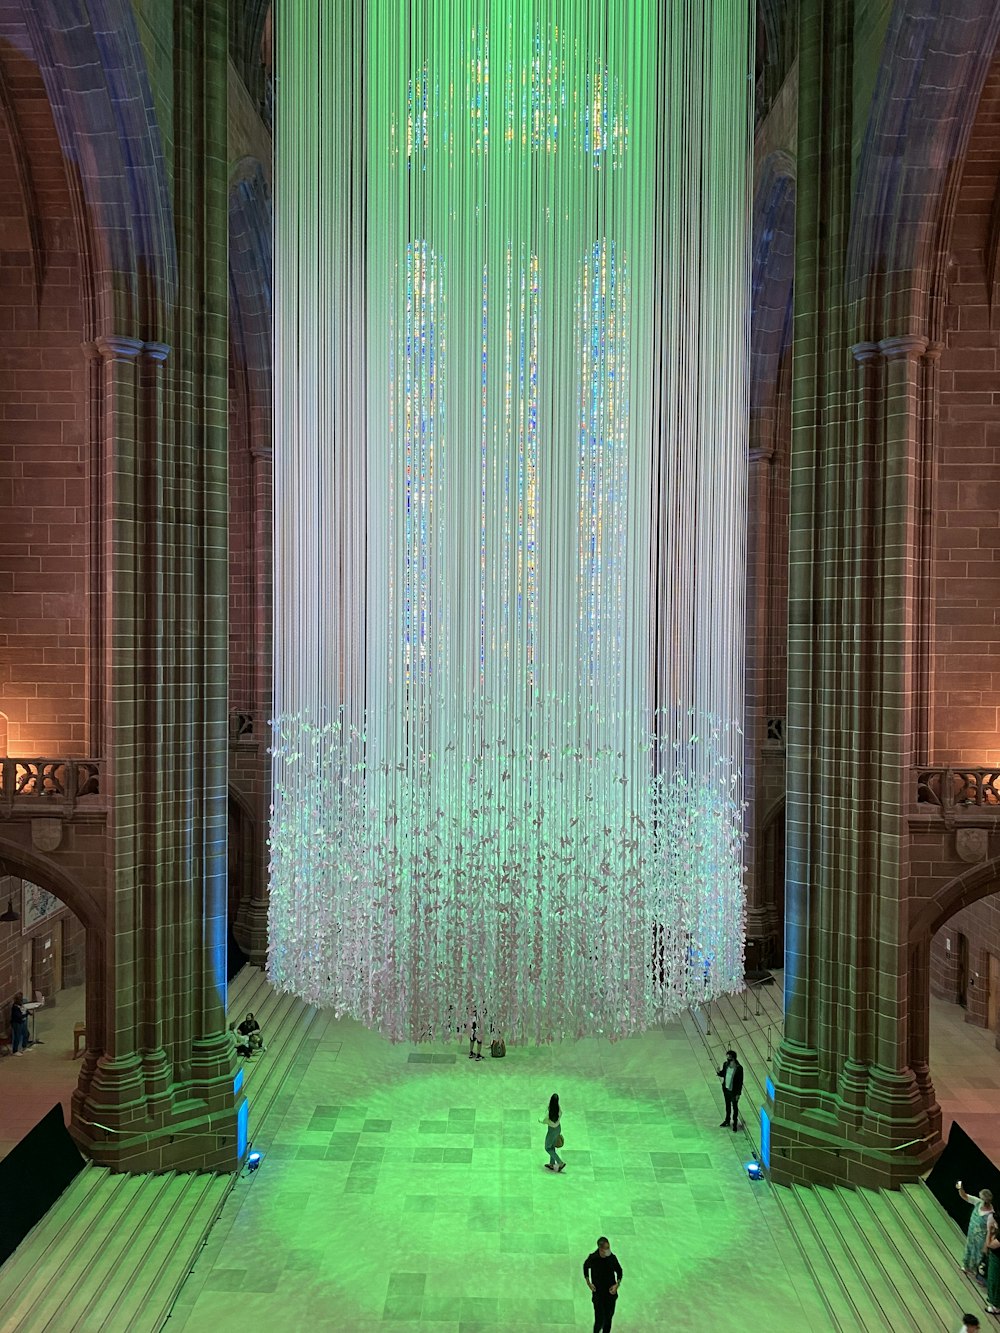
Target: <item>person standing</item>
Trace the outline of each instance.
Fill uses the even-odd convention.
[[[24,1006],[23,994],[19,991],[14,998],[11,1008],[11,1043],[12,1055],[27,1048],[28,1042],[28,1016]]]
[[[722,1081],[722,1089],[725,1102],[725,1118],[719,1127],[728,1127],[731,1120],[733,1132],[737,1132],[739,1127],[738,1116],[739,1099],[743,1088],[744,1071],[734,1050],[727,1050],[726,1060],[717,1073]]]
[[[991,1212],[987,1219],[987,1228],[984,1248],[987,1259],[986,1286],[987,1301],[986,1312],[995,1315],[1000,1315],[1000,1233],[995,1212]]]
[[[963,1183],[960,1179],[956,1184],[956,1188],[963,1200],[974,1205],[968,1226],[965,1250],[962,1261],[962,1267],[967,1276],[978,1277],[984,1262],[984,1250],[988,1218],[994,1212],[992,1191],[983,1189],[976,1198],[964,1192]]]
[[[544,1167],[554,1172],[562,1172],[565,1168],[565,1163],[558,1155],[557,1148],[562,1146],[563,1142],[561,1130],[561,1112],[558,1094],[553,1094],[550,1099],[547,1115],[539,1121],[547,1126],[545,1141],[545,1149],[549,1156],[549,1160]]]
[[[617,1257],[612,1253],[608,1237],[602,1236],[597,1239],[597,1249],[586,1257],[583,1266],[583,1275],[591,1292],[594,1309],[594,1333],[611,1333],[617,1298],[622,1276],[622,1269]]]
[[[963,1316],[963,1324],[959,1333],[978,1333],[981,1327],[980,1321],[976,1315],[966,1312]]]
[[[482,1061],[482,1026],[478,1012],[474,1012],[468,1021],[469,1045],[469,1059]]]

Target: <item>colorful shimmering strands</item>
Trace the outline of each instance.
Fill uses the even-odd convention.
[[[473,0],[372,0],[365,6],[284,5],[277,9],[279,70],[276,307],[276,650],[269,974],[278,986],[405,1040],[442,1037],[476,1012],[508,1036],[547,1041],[574,1034],[628,1035],[742,984],[741,698],[746,427],[746,171],[748,156],[748,5],[712,0],[502,0],[488,9]]]

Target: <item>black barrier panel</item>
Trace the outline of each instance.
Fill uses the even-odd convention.
[[[6,1261],[31,1229],[45,1214],[84,1166],[85,1162],[65,1127],[63,1107],[58,1103],[0,1162],[0,1264]]]
[[[927,1179],[928,1187],[948,1214],[953,1218],[963,1234],[967,1231],[972,1206],[962,1200],[956,1189],[956,1182],[961,1180],[965,1191],[971,1196],[976,1196],[985,1187],[993,1191],[994,1199],[1000,1203],[1000,1171],[957,1122],[953,1122],[949,1134],[947,1144]]]

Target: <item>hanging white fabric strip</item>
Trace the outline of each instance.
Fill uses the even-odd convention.
[[[371,0],[355,6],[306,1],[277,7],[276,185],[275,708],[269,974],[276,985],[405,1040],[437,1036],[484,1012],[499,1031],[545,1041],[572,1034],[627,1035],[743,984],[741,722],[747,401],[747,175],[749,156],[749,15],[746,0],[500,0]]]

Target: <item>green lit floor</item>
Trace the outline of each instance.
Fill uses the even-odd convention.
[[[592,1312],[580,1265],[599,1234],[608,1234],[625,1270],[615,1331],[743,1327],[828,1329],[829,1321],[765,1184],[749,1184],[742,1166],[754,1146],[750,1138],[719,1129],[720,1095],[703,1047],[694,1048],[681,1025],[620,1044],[586,1040],[551,1049],[509,1049],[505,1061],[470,1062],[460,1044],[418,1052],[386,1043],[354,1024],[321,1019],[285,1084],[281,1106],[256,1142],[266,1153],[258,1174],[240,1180],[176,1304],[168,1329],[220,1333],[230,1329],[422,1329],[458,1333],[501,1329],[537,1333],[592,1327]],[[567,1172],[556,1177],[543,1169],[541,1116],[553,1090],[562,1096]]]

